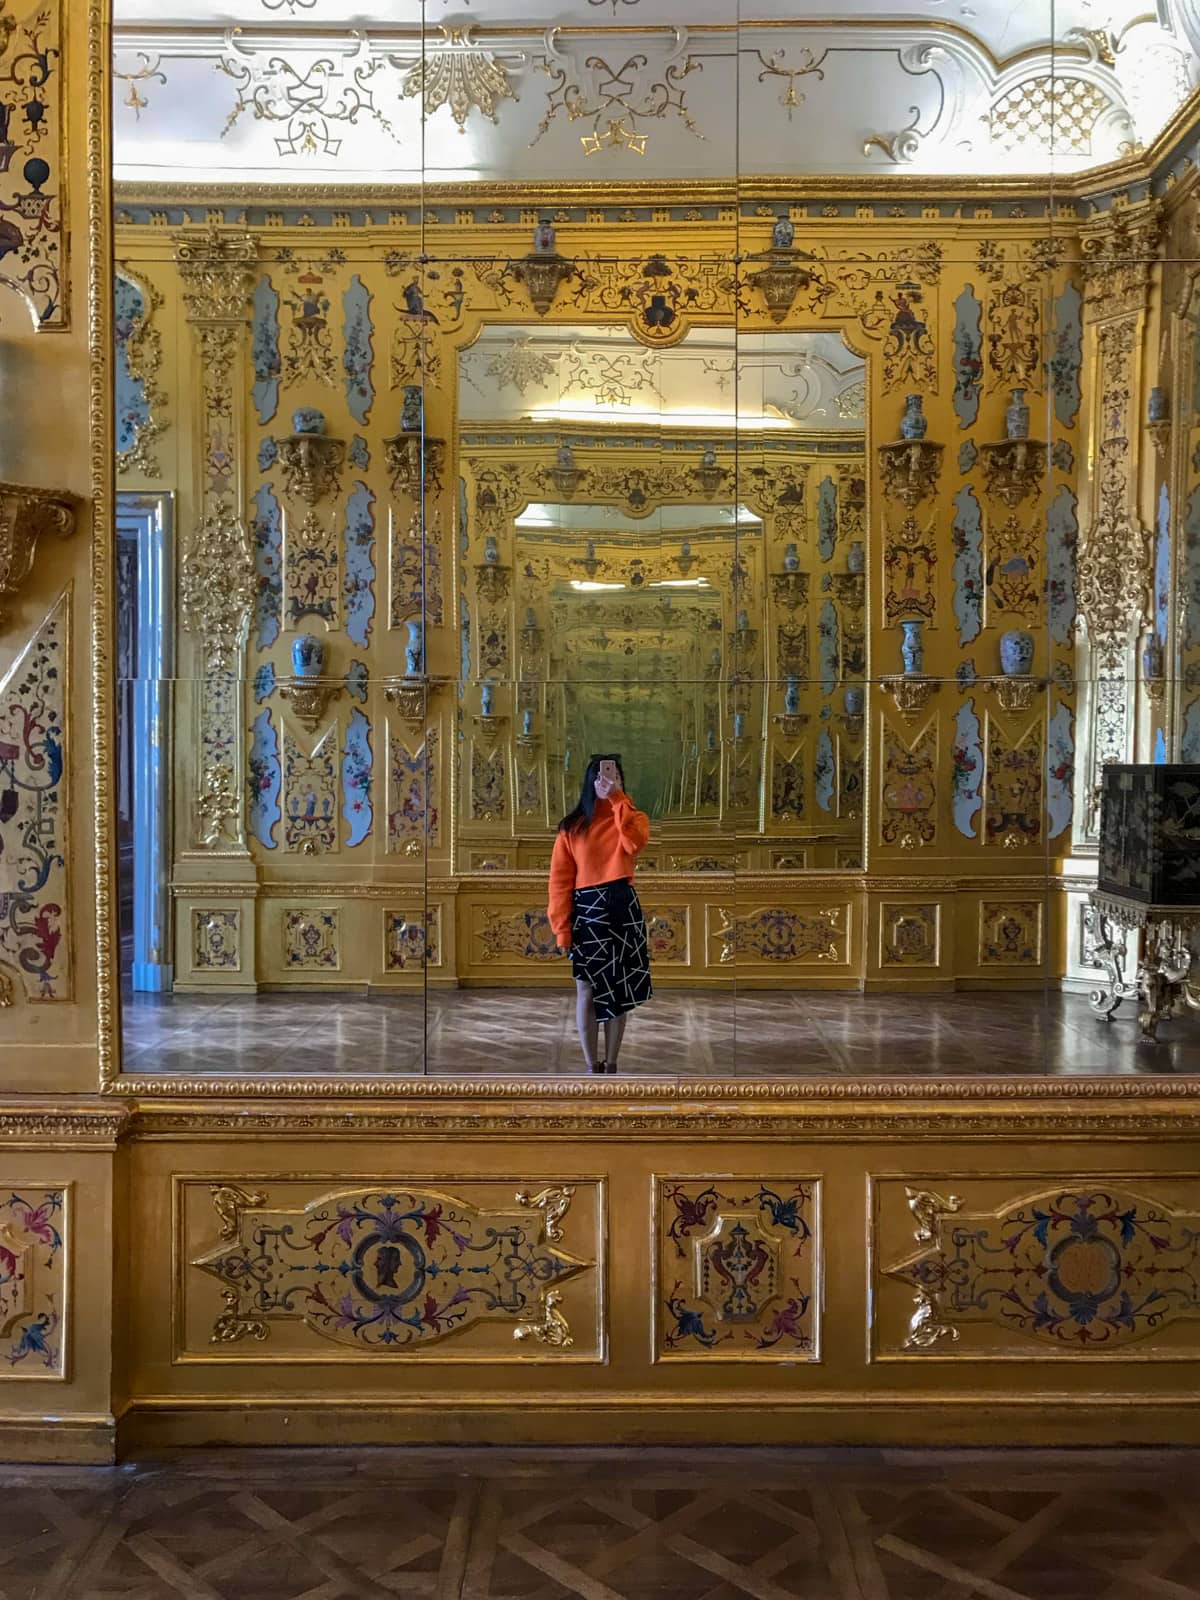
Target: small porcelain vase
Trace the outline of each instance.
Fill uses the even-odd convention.
[[[1030,408],[1025,402],[1025,388],[1012,388],[1010,401],[1005,414],[1007,439],[1011,441],[1022,441],[1028,439],[1030,422]]]
[[[490,683],[484,683],[481,688],[481,712],[484,717],[489,717],[493,716],[494,698],[494,686]]]
[[[1022,630],[1009,630],[1002,635],[1000,641],[1000,658],[1002,672],[1008,676],[1028,676],[1033,663],[1034,643],[1032,635]]]
[[[308,679],[320,677],[323,673],[325,662],[325,642],[312,634],[305,634],[295,639],[292,644],[291,651],[293,671],[297,678]]]
[[[903,634],[901,649],[904,673],[911,676],[922,672],[924,651],[922,634],[923,628],[923,620],[903,620],[900,624]]]
[[[1158,386],[1153,386],[1150,392],[1148,403],[1148,414],[1147,418],[1150,423],[1160,423],[1168,420],[1170,411],[1169,402],[1165,388]]]
[[[533,246],[535,253],[545,255],[552,255],[556,253],[556,232],[552,222],[548,219],[543,218],[537,224],[533,238]]]
[[[798,547],[796,543],[792,542],[786,545],[783,562],[785,571],[790,572],[798,571],[800,562],[799,563]]]
[[[740,712],[734,712],[733,725],[733,734],[735,739],[739,739],[743,737],[744,729],[744,713]]]
[[[716,734],[714,728],[710,727],[706,730],[705,737],[705,747],[706,751],[711,752],[716,749]]]
[[[400,428],[402,433],[420,433],[422,426],[423,402],[421,385],[405,385]]]
[[[484,553],[484,562],[489,565],[497,565],[499,561],[499,551],[496,538],[492,535],[488,535],[485,540]]]
[[[865,699],[864,691],[860,688],[847,688],[844,692],[844,706],[846,714],[852,716],[861,715],[864,709]]]
[[[532,607],[527,607],[525,611],[525,620],[524,625],[527,630],[536,630],[538,625],[536,610]]]
[[[424,625],[421,620],[411,619],[406,624],[409,636],[406,652],[406,672],[408,677],[417,677],[422,674],[424,662]]]
[[[322,411],[313,407],[301,407],[292,413],[292,429],[296,435],[321,435],[325,432],[326,421]]]
[[[1144,678],[1148,681],[1160,680],[1164,675],[1164,654],[1163,649],[1157,638],[1153,635],[1147,640],[1142,653],[1142,661]]]
[[[533,726],[534,714],[532,710],[526,709],[523,714],[522,723],[522,734],[526,737],[532,736],[533,732]]]
[[[863,541],[856,540],[850,542],[847,553],[847,571],[853,575],[861,575],[865,569],[865,553]]]
[[[794,225],[790,218],[784,217],[778,217],[773,225],[772,245],[775,250],[786,250],[793,248],[795,231]]]
[[[799,714],[800,704],[800,693],[798,680],[794,677],[788,677],[785,693],[785,712],[789,715]]]
[[[924,439],[927,430],[928,421],[923,412],[923,397],[919,394],[908,394],[905,401],[905,410],[901,420],[900,430],[903,440],[914,441]]]

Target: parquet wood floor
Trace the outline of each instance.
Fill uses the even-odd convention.
[[[1055,992],[867,995],[786,989],[707,991],[661,989],[629,1018],[620,1071],[637,1076],[937,1076],[1039,1074],[1101,1075],[1200,1072],[1200,1018],[1191,1015],[1163,1024],[1158,1044],[1142,1043],[1129,1005],[1109,1025],[1090,1014],[1085,996]],[[124,1009],[124,1066],[135,1073],[223,1073],[568,1076],[583,1071],[574,1024],[574,990],[568,981],[562,988],[438,990],[422,995],[286,994],[128,997]]]
[[[628,1450],[439,1450],[193,1452],[115,1469],[1,1468],[0,1600],[462,1600],[1076,1600],[1196,1600],[1200,1595],[1200,1451]]]

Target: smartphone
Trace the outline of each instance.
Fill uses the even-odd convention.
[[[616,761],[612,759],[601,759],[599,766],[599,775],[610,783],[618,782],[618,771]]]

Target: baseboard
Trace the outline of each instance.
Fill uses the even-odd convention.
[[[864,1397],[858,1394],[781,1404],[778,1394],[731,1401],[620,1397],[611,1401],[570,1398],[570,1402],[404,1402],[374,1396],[355,1401],[160,1399],[135,1401],[119,1421],[118,1451],[122,1460],[162,1449],[205,1447],[432,1445],[690,1445],[1037,1446],[1141,1446],[1194,1444],[1197,1436],[1200,1393],[1156,1396],[1061,1396]]]
[[[8,1417],[0,1415],[0,1462],[27,1464],[112,1465],[116,1460],[117,1428],[114,1417],[69,1416],[32,1419],[28,1416]]]

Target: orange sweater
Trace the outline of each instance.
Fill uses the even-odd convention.
[[[649,818],[635,807],[627,794],[619,790],[611,799],[597,800],[591,824],[587,830],[571,834],[560,831],[556,836],[550,868],[548,917],[560,947],[567,948],[571,942],[572,895],[575,889],[633,877],[637,856],[647,843],[649,835]]]

